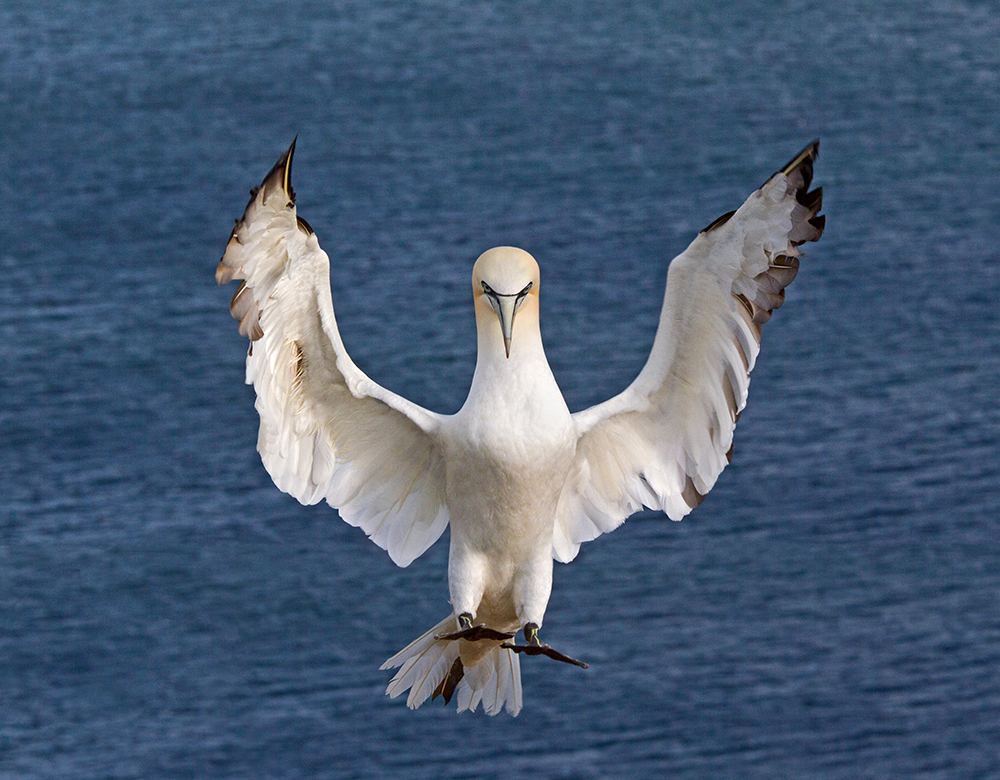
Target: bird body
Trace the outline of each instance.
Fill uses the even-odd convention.
[[[443,421],[441,433],[446,453],[446,492],[451,522],[449,581],[451,600],[456,614],[467,613],[501,631],[516,630],[527,623],[541,624],[551,587],[552,561],[550,546],[558,503],[575,451],[575,435],[571,416],[544,354],[538,320],[538,266],[528,253],[511,247],[500,247],[483,254],[473,270],[473,287],[479,347],[477,365],[467,401],[456,415]],[[507,356],[503,335],[482,284],[509,298],[531,285],[513,317],[512,332],[516,329],[516,347]]]
[[[382,668],[401,668],[386,689],[393,697],[409,690],[408,705],[415,708],[430,696],[457,697],[459,709],[518,712],[522,705],[519,654],[539,655],[586,666],[540,642],[538,637],[551,591],[553,560],[571,561],[582,543],[612,529],[644,505],[680,519],[702,500],[731,457],[733,428],[746,400],[750,374],[759,349],[760,327],[780,304],[798,268],[799,245],[822,234],[821,190],[808,191],[818,143],[809,146],[754,193],[740,209],[716,220],[670,265],[660,322],[649,359],[634,383],[605,403],[571,415],[547,362],[539,328],[540,268],[528,252],[510,246],[487,250],[475,263],[472,280],[478,344],[477,364],[467,400],[457,414],[439,416],[373,383],[351,360],[337,330],[329,281],[329,260],[309,225],[296,214],[290,178],[294,142],[257,189],[232,233],[217,272],[218,283],[243,278],[229,308],[250,341],[246,380],[255,387],[261,423],[257,449],[278,487],[307,504],[326,499],[349,524],[360,527],[400,565],[409,565],[451,525],[448,577],[452,613],[389,660]],[[511,642],[521,629],[527,644]]]

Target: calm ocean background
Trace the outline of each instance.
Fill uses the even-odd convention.
[[[505,775],[544,778],[1000,778],[1000,45],[1000,3],[969,0],[602,3],[559,0],[540,2],[90,2],[4,0],[0,8],[0,778],[472,778]],[[765,334],[732,464],[701,507],[680,524],[648,512],[585,547],[572,566],[558,566],[545,628],[548,641],[591,664],[587,671],[530,658],[523,666],[525,709],[518,718],[463,714],[429,704],[415,712],[383,696],[382,661],[446,614],[446,540],[405,570],[324,506],[304,508],[274,487],[257,458],[252,390],[242,384],[245,347],[212,276],[232,224],[260,178],[297,133],[297,203],[333,259],[332,288],[344,339],[357,363],[377,381],[438,412],[457,411],[470,383],[476,351],[468,279],[476,255],[508,242],[532,251],[543,267],[543,332],[553,369],[574,411],[620,392],[641,368],[652,340],[668,263],[706,223],[735,206],[814,136],[823,139],[816,171],[829,221]]]

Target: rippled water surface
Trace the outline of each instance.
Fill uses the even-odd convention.
[[[1000,6],[986,2],[681,2],[612,5],[589,2],[77,3],[11,1],[0,6],[0,460],[0,776],[15,778],[470,778],[529,772],[535,777],[1000,778],[1000,411],[1000,263],[996,227],[1000,217]],[[297,133],[297,203],[333,259],[332,288],[344,339],[357,363],[379,382],[436,411],[456,411],[467,391],[476,355],[467,278],[476,255],[496,243],[523,245],[542,263],[543,329],[551,362],[573,410],[619,392],[640,369],[652,341],[668,260],[814,136],[823,138],[816,180],[825,187],[828,226],[768,327],[730,467],[701,507],[681,524],[643,513],[556,570],[546,637],[592,665],[587,671],[541,661],[524,664],[525,709],[516,720],[426,706],[415,712],[383,696],[381,662],[446,612],[445,542],[404,571],[325,506],[305,508],[275,489],[258,461],[252,391],[242,384],[243,343],[211,274],[247,193]]]

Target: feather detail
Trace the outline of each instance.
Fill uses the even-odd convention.
[[[242,279],[229,308],[242,334],[252,340],[246,363],[246,381],[255,387],[260,424],[257,449],[276,486],[308,505],[326,499],[349,524],[360,527],[400,565],[405,567],[438,539],[450,520],[445,505],[444,467],[436,435],[440,417],[379,386],[356,367],[344,347],[336,323],[329,283],[329,260],[310,225],[297,215],[291,177],[294,142],[252,194],[242,219],[236,222],[215,275],[219,284]]]
[[[817,215],[822,205],[822,189],[808,191],[819,142],[813,142],[776,173],[737,210],[714,220],[670,266],[660,321],[650,357],[636,380],[618,396],[573,416],[579,438],[574,469],[562,495],[553,538],[553,556],[560,561],[572,560],[582,543],[616,527],[642,506],[664,511],[671,519],[679,520],[700,504],[732,457],[734,428],[747,401],[750,375],[760,350],[761,328],[784,302],[785,289],[798,272],[801,243],[820,239],[826,219]]]

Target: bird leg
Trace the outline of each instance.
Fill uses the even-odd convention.
[[[527,623],[524,627],[524,633],[527,645],[518,645],[505,642],[500,646],[518,653],[524,653],[529,656],[544,655],[552,659],[584,668],[589,668],[588,664],[573,658],[557,651],[548,645],[542,643],[538,637],[539,627],[533,623]]]
[[[467,641],[475,641],[486,640],[503,641],[515,637],[515,632],[501,632],[487,627],[483,624],[473,626],[472,615],[468,613],[463,613],[458,616],[459,630],[451,633],[435,635],[435,640],[454,640],[463,639]]]

